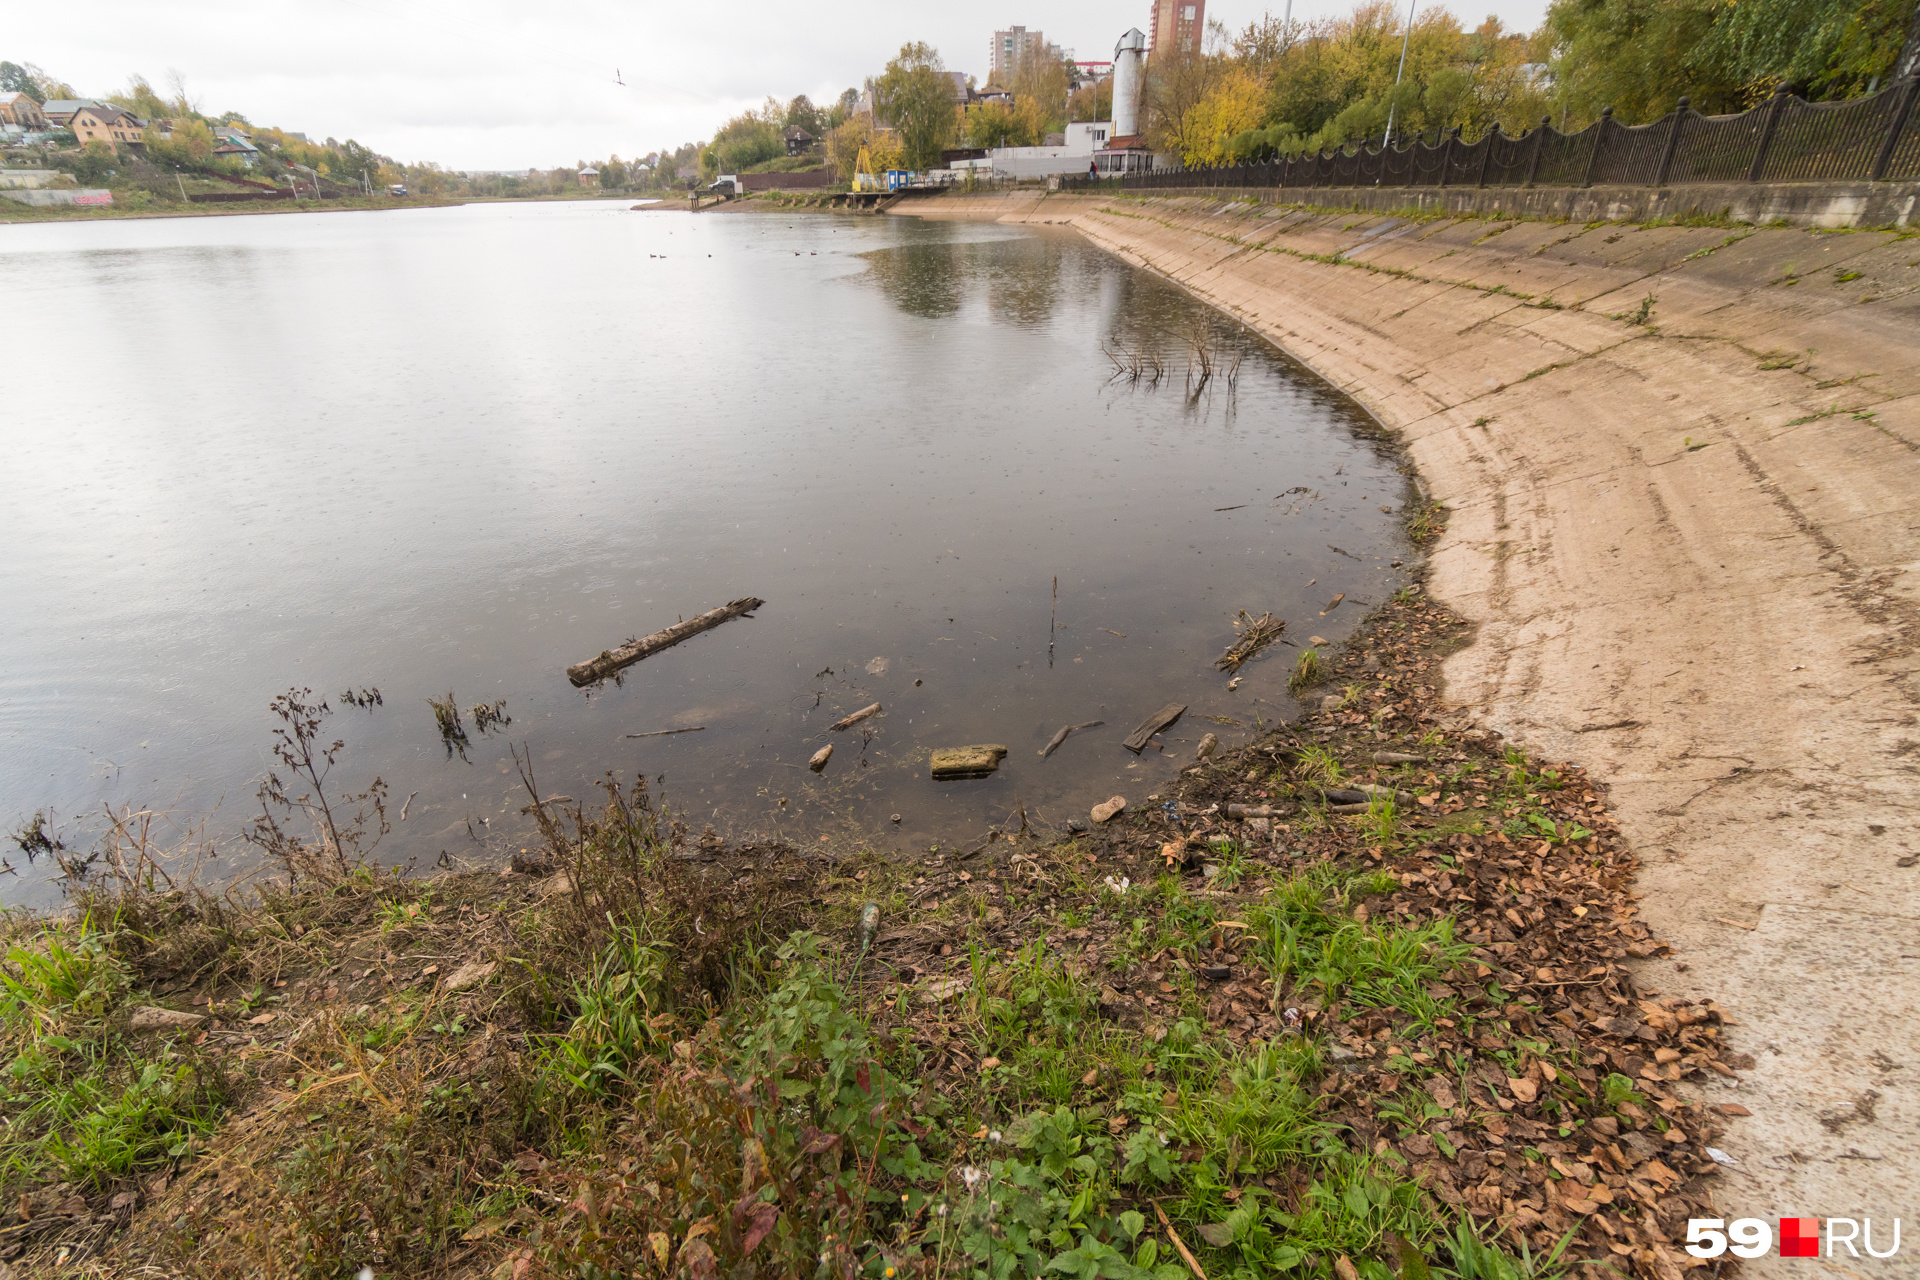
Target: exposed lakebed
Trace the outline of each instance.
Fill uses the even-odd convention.
[[[1279,644],[1244,668],[1237,691],[1213,668],[1241,608],[1287,618],[1289,640],[1339,636],[1394,585],[1404,479],[1354,407],[1176,289],[1061,232],[825,215],[636,213],[610,202],[20,227],[0,235],[0,271],[22,316],[6,426],[10,553],[0,563],[0,820],[47,810],[76,838],[103,804],[136,804],[200,819],[233,858],[270,750],[268,700],[293,685],[332,699],[343,786],[381,775],[408,812],[379,849],[385,860],[500,862],[527,842],[510,742],[530,748],[543,792],[582,796],[604,772],[649,774],[693,827],[810,841],[855,833],[897,850],[972,839],[1022,806],[1034,823],[1061,822],[1116,792],[1141,801],[1187,762],[1206,731],[1229,743],[1294,710],[1284,678],[1297,650]],[[623,640],[750,594],[764,607],[629,668],[620,683],[576,691],[564,668]],[[448,755],[426,700],[451,692],[460,708],[503,701],[512,722]],[[987,742],[1011,749],[991,778],[936,783],[927,776],[931,750]],[[1191,709],[1137,759],[1120,739],[1170,701]],[[41,874],[16,858],[9,899],[44,902]],[[1046,759],[1037,753],[1063,724],[1098,721]],[[1211,384],[1190,394],[1197,341],[1216,364]],[[877,700],[885,711],[837,735],[827,725]],[[384,703],[361,711],[337,694],[377,685]],[[829,740],[836,752],[818,777],[805,764]]]

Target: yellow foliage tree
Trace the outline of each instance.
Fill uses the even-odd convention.
[[[1258,78],[1244,67],[1235,66],[1219,76],[1203,97],[1177,123],[1174,132],[1183,162],[1188,166],[1218,164],[1228,160],[1226,143],[1234,134],[1260,126],[1265,108],[1266,89]]]

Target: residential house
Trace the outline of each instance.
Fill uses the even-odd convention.
[[[588,167],[578,171],[577,176],[579,184],[583,187],[596,186],[599,182],[599,172],[596,168]]]
[[[48,129],[49,122],[38,102],[24,93],[14,95],[10,100],[0,101],[0,123],[16,125],[25,130],[35,131]]]
[[[41,111],[51,125],[56,128],[67,128],[74,114],[83,108],[101,105],[93,100],[79,99],[81,100],[49,100],[41,105]]]
[[[783,134],[787,156],[798,156],[812,151],[816,143],[816,137],[802,127],[796,125],[787,127]]]
[[[74,112],[69,119],[68,126],[82,145],[98,140],[106,143],[118,152],[127,147],[142,145],[147,122],[120,108],[111,106],[87,105]]]
[[[259,149],[248,140],[242,139],[228,139],[213,149],[212,154],[217,157],[225,157],[239,160],[246,168],[255,168],[259,162],[260,156]]]

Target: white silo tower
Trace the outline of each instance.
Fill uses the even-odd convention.
[[[1114,51],[1113,74],[1113,132],[1116,137],[1132,137],[1140,132],[1139,113],[1146,39],[1140,30],[1132,28],[1119,39]]]

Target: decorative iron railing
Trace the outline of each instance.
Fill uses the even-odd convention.
[[[1694,111],[1685,97],[1670,114],[1641,127],[1618,124],[1609,107],[1595,125],[1564,134],[1547,121],[1517,137],[1504,133],[1496,126],[1470,143],[1457,128],[1442,136],[1363,141],[1335,151],[1221,166],[1128,173],[1118,180],[1125,190],[1230,188],[1403,187],[1652,186],[1740,182],[1815,182],[1920,179],[1920,78],[1906,78],[1871,96],[1836,102],[1807,102],[1784,87],[1767,102],[1740,114],[1710,117]],[[1087,178],[1067,178],[1064,187],[1092,189],[1096,184]]]

